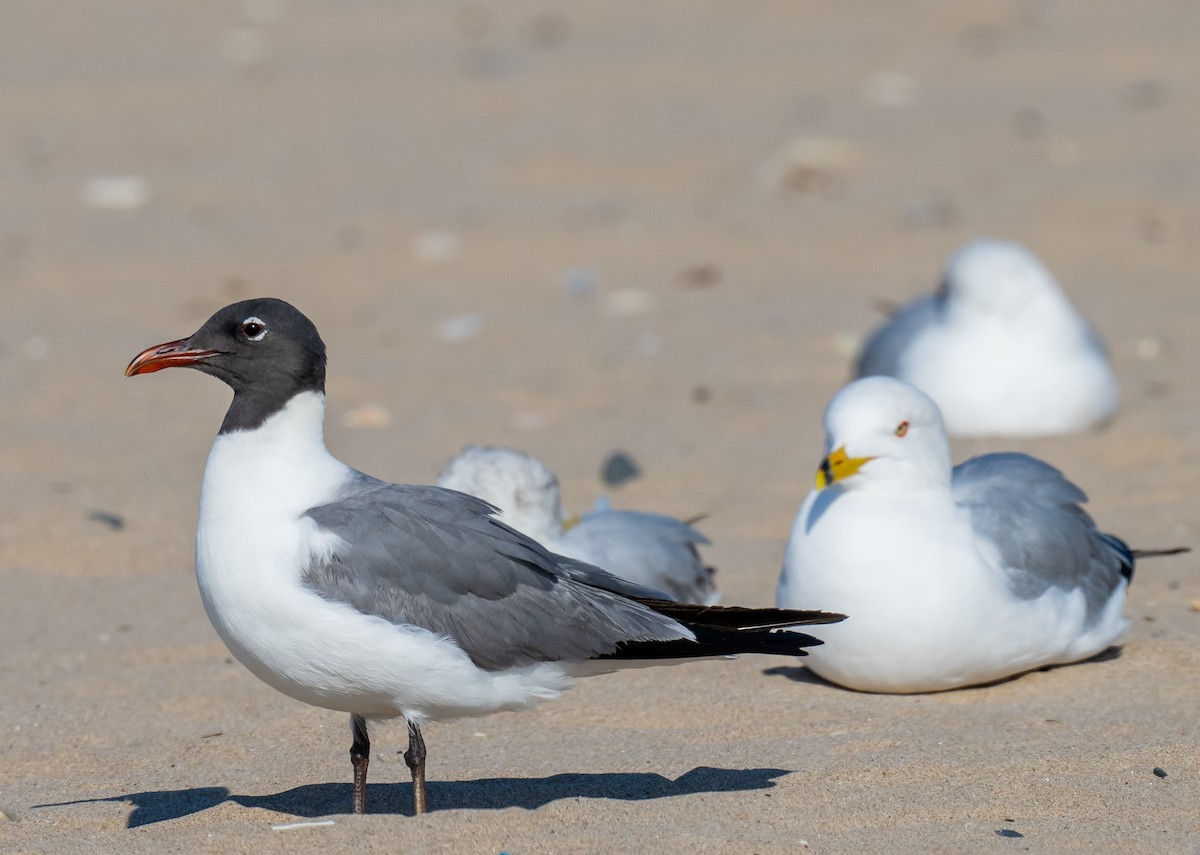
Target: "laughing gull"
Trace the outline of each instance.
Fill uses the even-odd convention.
[[[938,292],[904,306],[870,337],[859,358],[857,376],[894,376],[919,388],[936,401],[951,434],[1030,436],[1078,432],[1104,424],[1115,414],[1118,397],[1117,385],[1105,348],[1097,333],[1079,316],[1047,269],[1025,247],[1005,241],[975,240],[961,248],[948,260]]]
[[[540,460],[529,454],[505,447],[469,445],[446,465],[438,478],[437,485],[475,495],[500,509],[503,521],[546,546],[551,551],[594,565],[630,581],[661,590],[675,600],[712,605],[719,599],[714,582],[714,570],[703,562],[696,548],[710,541],[688,522],[657,513],[613,509],[602,500],[594,510],[579,517],[569,517],[562,507],[558,479]]]
[[[580,562],[558,556],[496,519],[495,509],[477,498],[443,488],[386,483],[352,469],[332,457],[323,443],[325,347],[310,320],[283,300],[257,298],[218,310],[193,336],[143,350],[126,368],[127,377],[184,365],[214,376],[231,386],[235,394],[209,456],[202,484],[195,564],[201,597],[212,624],[235,657],[258,677],[287,695],[315,706],[351,713],[354,812],[364,813],[370,723],[400,717],[406,718],[410,743],[404,757],[412,773],[415,812],[425,811],[423,724],[429,721],[518,709],[559,697],[579,677],[639,664],[750,653],[801,655],[820,640],[786,627],[837,622],[843,616],[817,611],[708,607],[664,601],[650,591]]]
[[[1080,506],[1086,495],[1052,466],[1020,453],[986,454],[953,468],[942,420],[934,401],[913,387],[893,378],[873,377],[854,382],[835,395],[825,414],[826,452],[815,485],[798,513],[789,541],[777,595],[780,607],[814,598],[849,613],[851,619],[822,633],[827,644],[806,661],[808,668],[829,681],[863,691],[905,693],[935,691],[990,682],[1037,668],[1087,659],[1115,644],[1131,624],[1121,614],[1137,557],[1186,550],[1132,551],[1118,537],[1100,531]]]

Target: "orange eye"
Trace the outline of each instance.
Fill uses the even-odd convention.
[[[906,436],[909,428],[909,421],[902,421],[895,430],[896,436],[902,438]]]

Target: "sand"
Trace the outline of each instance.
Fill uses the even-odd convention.
[[[955,442],[955,457],[1011,447],[1049,459],[1082,484],[1101,525],[1139,546],[1199,545],[1200,209],[1195,130],[1200,109],[1199,18],[1192,2],[773,3],[328,3],[264,0],[68,4],[9,0],[0,34],[0,812],[0,850],[7,852],[955,852],[1195,852],[1199,846],[1200,562],[1196,554],[1141,564],[1126,609],[1134,624],[1118,653],[980,689],[912,698],[855,694],[811,679],[795,659],[751,658],[599,677],[539,710],[428,727],[431,815],[413,819],[401,726],[376,738],[368,817],[351,817],[346,718],[283,698],[232,661],[203,616],[191,570],[199,477],[229,391],[194,371],[123,379],[123,365],[145,345],[189,334],[218,306],[245,296],[283,296],[315,319],[331,350],[329,447],[351,465],[393,480],[428,482],[464,442],[501,442],[536,453],[561,475],[568,507],[582,511],[605,489],[597,474],[611,450],[631,454],[644,475],[610,492],[615,505],[705,518],[727,603],[770,603],[787,533],[821,454],[820,412],[847,377],[854,345],[879,319],[879,301],[899,301],[933,287],[942,259],[965,239],[986,235],[1025,241],[1108,339],[1124,396],[1118,419],[1095,435],[1024,442]]]

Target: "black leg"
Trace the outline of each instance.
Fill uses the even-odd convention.
[[[350,756],[353,768],[353,804],[352,809],[355,814],[364,814],[366,807],[366,782],[370,751],[367,723],[363,717],[352,713],[351,720],[351,725],[353,740]]]
[[[414,813],[418,815],[426,812],[425,769],[426,750],[423,738],[417,725],[408,721],[409,745],[403,756],[412,774],[414,803]]]

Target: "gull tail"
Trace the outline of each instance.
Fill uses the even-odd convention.
[[[1122,564],[1121,572],[1127,582],[1132,582],[1135,564],[1138,559],[1168,556],[1191,552],[1191,547],[1177,547],[1162,549],[1137,549],[1131,548],[1117,537],[1100,532],[1100,537],[1118,552],[1121,558]]]
[[[601,658],[626,660],[637,659],[678,659],[723,656],[753,653],[799,656],[807,655],[804,648],[822,645],[821,640],[809,634],[789,630],[794,626],[835,623],[845,619],[845,615],[830,612],[788,609],[708,606],[657,600],[638,600],[644,605],[679,622],[693,633],[695,640],[677,639],[662,641],[631,641],[620,644],[616,651]]]
[[[1136,559],[1168,556],[1187,553],[1192,551],[1190,547],[1183,546],[1163,549],[1132,549],[1131,554]]]

